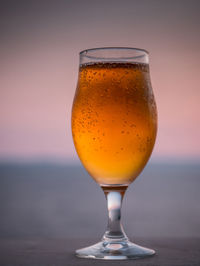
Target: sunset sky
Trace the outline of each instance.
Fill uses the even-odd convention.
[[[158,135],[152,159],[200,160],[200,22],[200,1],[186,0],[179,1],[149,0],[128,1],[108,0],[95,1],[84,0],[62,1],[22,1],[8,1],[2,4],[0,18],[1,37],[0,52],[1,63],[0,74],[0,128],[0,160],[31,160],[50,159],[64,161],[78,160],[72,141],[70,121],[71,117],[71,108],[77,81],[79,58],[79,51],[89,48],[111,46],[139,47],[148,50],[150,54],[150,66],[151,78],[158,109]]]

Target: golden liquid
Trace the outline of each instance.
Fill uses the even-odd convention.
[[[111,185],[130,184],[138,175],[142,171],[150,156],[155,142],[157,127],[157,118],[156,107],[150,81],[148,65],[139,63],[94,63],[90,64],[81,65],[76,93],[74,100],[72,111],[72,133],[75,146],[80,159],[86,169],[99,184],[106,185]]]

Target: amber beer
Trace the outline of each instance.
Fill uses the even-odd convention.
[[[156,107],[150,81],[149,68],[148,64],[140,63],[133,63],[102,62],[98,63],[83,64],[80,66],[78,84],[72,110],[72,133],[75,146],[80,159],[84,166],[95,180],[102,185],[128,185],[135,179],[142,170],[150,157],[155,142],[157,127],[157,116]]]

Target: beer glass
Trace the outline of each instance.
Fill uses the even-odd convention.
[[[78,82],[72,109],[72,132],[74,144],[78,155],[83,165],[90,175],[100,186],[103,190],[107,200],[108,214],[108,222],[107,229],[102,239],[99,243],[93,245],[76,251],[77,256],[83,258],[110,259],[115,260],[143,258],[155,254],[154,250],[145,248],[130,242],[123,229],[120,221],[122,201],[126,190],[143,169],[151,154],[155,141],[157,129],[157,115],[156,106],[150,80],[148,51],[136,48],[112,47],[106,48],[97,48],[85,50],[80,53],[80,61]]]

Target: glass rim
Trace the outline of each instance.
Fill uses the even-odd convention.
[[[130,59],[135,59],[140,58],[144,56],[148,56],[149,54],[149,52],[145,49],[141,48],[127,47],[100,47],[96,48],[93,48],[85,49],[81,51],[80,51],[79,55],[82,56],[86,57],[90,59],[113,59],[111,58],[120,59],[125,59],[123,60]],[[140,52],[143,54],[132,56],[118,56],[112,57],[102,56],[88,55],[89,52],[102,51],[104,50],[120,50],[124,51],[127,50],[131,51],[130,50],[138,52]]]

